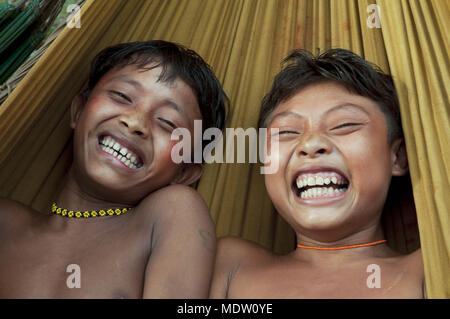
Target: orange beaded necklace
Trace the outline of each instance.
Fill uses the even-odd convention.
[[[335,247],[323,247],[313,246],[309,246],[298,244],[297,245],[298,248],[312,249],[317,250],[340,250],[354,248],[370,246],[372,246],[384,243],[388,240],[381,240],[377,241],[368,243],[352,245]]]

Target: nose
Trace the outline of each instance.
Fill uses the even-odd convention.
[[[129,110],[129,111],[121,115],[119,120],[121,125],[127,129],[131,134],[140,136],[144,138],[148,136],[149,131],[146,120],[144,115],[139,112],[135,110]]]
[[[332,149],[330,142],[325,138],[319,134],[309,134],[304,136],[297,150],[298,155],[303,156],[314,158],[323,155],[329,154]]]

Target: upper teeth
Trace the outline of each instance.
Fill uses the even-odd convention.
[[[143,165],[138,161],[138,156],[116,141],[110,136],[105,136],[100,141],[100,147],[106,152],[116,157],[126,165],[132,168],[137,168]]]
[[[311,175],[313,174],[302,175],[298,176],[296,182],[298,188],[301,188],[307,186],[325,185],[329,185],[331,183],[338,185],[343,184],[345,184],[345,181],[343,177],[341,177],[334,173],[331,177],[329,172],[325,175],[326,174],[317,174]]]

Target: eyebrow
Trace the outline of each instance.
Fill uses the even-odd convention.
[[[140,82],[128,77],[119,75],[108,79],[110,80],[106,82],[111,82],[118,81],[123,82],[129,84],[134,87],[141,90],[144,88]]]
[[[361,106],[356,104],[350,103],[344,103],[335,106],[325,112],[325,114],[327,114],[343,108],[355,108],[369,115],[369,112],[366,110]]]
[[[190,118],[186,112],[183,106],[182,106],[178,104],[172,100],[167,100],[167,104],[176,111],[189,118],[190,120]]]
[[[302,118],[304,117],[296,113],[289,111],[285,111],[283,112],[277,113],[276,115],[272,115],[272,114],[266,119],[265,124],[267,126],[271,124],[274,120],[275,119],[279,117],[283,117],[292,116],[300,118]]]

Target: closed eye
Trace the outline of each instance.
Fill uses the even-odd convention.
[[[282,131],[281,131],[277,134],[279,135],[283,135],[294,134],[298,134],[298,132],[289,130],[284,130]]]
[[[158,117],[158,121],[159,119],[160,121],[174,129],[178,128],[177,127],[175,124],[170,121],[167,120],[163,118]]]
[[[131,103],[132,101],[128,96],[118,91],[112,90],[109,92],[116,96],[120,98],[121,100],[125,100],[126,102]]]
[[[294,134],[298,134],[298,132],[297,131],[283,130],[284,131],[280,131],[274,135],[283,135]]]
[[[344,123],[342,124],[337,126],[331,129],[331,130],[335,130],[337,129],[353,126],[357,126],[362,124],[360,123]]]

